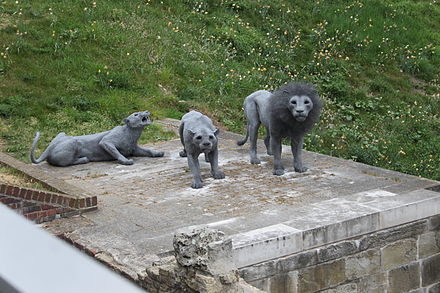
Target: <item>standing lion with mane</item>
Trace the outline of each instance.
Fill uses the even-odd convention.
[[[247,128],[246,137],[242,140],[237,142],[238,145],[243,145],[250,137],[250,146],[249,150],[252,164],[260,164],[260,160],[257,156],[257,149],[258,129],[261,123],[266,129],[266,135],[264,142],[267,149],[267,155],[274,155],[274,175],[284,175],[284,168],[281,161],[281,140],[288,137],[291,141],[291,148],[294,159],[294,170],[297,172],[305,172],[308,168],[303,165],[302,156],[303,141],[306,133],[310,131],[319,118],[322,105],[316,89],[310,83],[296,82],[292,82],[282,86],[273,93],[265,90],[260,90],[253,93],[244,99],[244,109],[247,120]]]

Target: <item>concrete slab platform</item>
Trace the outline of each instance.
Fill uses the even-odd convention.
[[[134,166],[125,166],[112,162],[100,162],[61,168],[51,166],[45,163],[38,165],[39,168],[68,183],[83,189],[89,194],[98,195],[98,210],[85,214],[78,218],[61,219],[45,224],[45,228],[56,234],[64,234],[88,250],[110,254],[116,263],[124,268],[125,272],[135,278],[137,274],[171,251],[173,233],[180,228],[193,225],[206,225],[220,230],[233,237],[234,253],[238,268],[327,243],[358,235],[440,213],[440,193],[426,188],[439,185],[440,182],[416,177],[311,152],[304,151],[305,164],[311,169],[301,174],[294,172],[290,147],[283,148],[283,159],[287,174],[280,177],[272,175],[272,158],[266,155],[261,141],[259,147],[262,164],[257,166],[249,164],[248,145],[239,148],[234,141],[242,136],[223,131],[220,136],[220,166],[227,177],[223,180],[213,180],[209,173],[209,164],[200,157],[205,188],[195,190],[190,187],[192,176],[187,166],[186,158],[180,158],[178,154],[181,149],[180,139],[147,145],[147,147],[165,151],[164,158],[134,158]],[[169,120],[163,125],[176,129],[176,121]]]

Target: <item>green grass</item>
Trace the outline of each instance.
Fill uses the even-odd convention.
[[[48,0],[0,1],[0,119],[1,138],[6,144],[6,150],[16,157],[28,162],[27,153],[35,131],[43,131],[42,148],[60,131],[78,135],[110,129],[132,112],[147,109],[153,113],[154,118],[179,118],[190,109],[197,109],[209,115],[218,123],[233,131],[243,132],[245,123],[242,108],[243,99],[258,88],[272,90],[291,80],[306,80],[316,85],[325,104],[320,123],[305,139],[306,149],[420,176],[440,180],[440,96],[439,91],[440,63],[440,5],[435,1],[384,0],[358,1],[327,0],[319,1],[259,1],[253,0],[231,1],[153,0],[111,1],[62,1]],[[169,139],[170,135],[158,127],[148,127],[141,142]]]

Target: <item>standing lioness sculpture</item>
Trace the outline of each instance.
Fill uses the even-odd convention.
[[[121,126],[117,126],[111,130],[94,134],[79,136],[68,136],[64,132],[60,133],[52,140],[47,148],[37,160],[34,154],[40,135],[38,131],[32,143],[30,154],[31,160],[35,165],[45,160],[50,164],[56,166],[66,166],[86,163],[96,161],[102,161],[117,160],[120,164],[129,165],[133,164],[133,160],[126,157],[131,156],[163,157],[164,151],[155,151],[138,146],[137,142],[145,126],[151,124],[150,113],[147,111],[133,113],[122,121],[125,125]]]
[[[210,163],[211,167],[211,173],[214,179],[222,179],[226,176],[219,170],[218,163],[218,141],[217,136],[219,131],[213,124],[210,118],[196,111],[191,111],[182,117],[179,131],[181,142],[184,148],[179,154],[182,157],[187,157],[188,166],[192,173],[194,180],[191,185],[192,188],[199,188],[203,187],[200,170],[200,167],[198,158],[201,153],[204,153],[206,158]]]
[[[260,160],[257,156],[257,147],[258,129],[261,123],[266,129],[266,135],[264,142],[267,149],[267,153],[274,156],[274,175],[280,175],[284,174],[284,168],[281,161],[281,139],[289,137],[291,141],[291,148],[294,159],[294,168],[296,172],[304,172],[308,169],[303,165],[302,156],[302,151],[304,136],[314,125],[318,121],[322,105],[316,90],[311,84],[299,82],[292,82],[281,87],[273,93],[265,90],[260,90],[253,93],[244,99],[244,108],[247,121],[247,128],[246,137],[242,140],[237,142],[238,145],[243,145],[250,136],[250,146],[249,150],[252,164],[259,164]]]

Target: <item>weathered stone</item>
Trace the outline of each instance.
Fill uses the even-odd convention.
[[[431,286],[427,289],[427,293],[440,293],[440,282],[438,283],[437,283]]]
[[[224,234],[219,231],[205,227],[195,227],[182,228],[175,234],[173,243],[175,250],[177,265],[174,272],[170,271],[168,266],[162,264],[163,272],[159,268],[159,275],[164,277],[171,276],[178,280],[178,285],[184,288],[183,292],[212,293],[261,292],[257,289],[240,279],[232,259],[232,242],[231,238],[225,239]]]
[[[427,230],[427,219],[419,221],[396,227],[379,231],[380,232],[370,234],[364,237],[360,240],[359,249],[364,250],[371,248],[380,247],[384,246],[392,242],[407,238],[413,238],[421,234]]]
[[[335,244],[329,245],[325,247],[318,250],[318,258],[319,262],[324,262],[332,260],[353,254],[357,252],[358,248],[355,241],[343,241],[345,242],[340,242]]]
[[[419,264],[417,263],[413,263],[411,264],[402,266],[389,271],[388,275],[388,279],[389,287],[387,292],[392,293],[401,293],[410,291],[416,289],[420,287],[420,283]]]
[[[357,284],[355,283],[350,283],[348,284],[342,285],[335,288],[330,289],[322,291],[319,292],[321,293],[350,293],[357,292]]]
[[[203,269],[207,269],[209,264],[209,257],[208,252],[210,243],[220,241],[224,239],[224,233],[216,230],[205,227],[186,227],[176,232],[174,236],[173,243],[176,259],[179,265],[197,267]]]
[[[345,263],[343,259],[329,263],[321,264],[316,266],[304,269],[299,271],[298,282],[298,286],[299,292],[305,293],[312,292],[329,288],[338,285],[342,283],[346,280],[345,273]]]
[[[287,275],[286,289],[285,293],[299,293],[298,288],[298,272],[296,271],[292,271],[294,272],[289,272]]]
[[[347,258],[346,258],[345,262],[345,266],[346,276],[348,280],[356,279],[364,276],[378,273],[380,270],[381,260],[380,253],[378,249],[371,249]]]
[[[428,258],[422,262],[422,285],[423,287],[431,285],[435,283],[440,282],[440,254],[437,254],[433,256]]]
[[[388,245],[381,249],[381,253],[382,257],[381,261],[383,270],[387,270],[402,265],[407,264],[417,259],[417,242],[413,239],[407,239],[392,243]]]
[[[367,275],[359,279],[358,284],[358,293],[381,293],[386,292],[386,273],[378,273],[380,274],[368,275]]]
[[[270,292],[270,278],[263,278],[265,279],[255,280],[248,282],[248,283],[256,288],[257,288],[265,292]]]
[[[437,216],[430,217],[428,223],[428,229],[431,231],[439,231],[440,229],[440,215],[435,215]]]
[[[419,250],[418,257],[420,259],[426,258],[430,256],[440,252],[440,233],[438,232],[427,232],[429,233],[422,234],[419,236],[418,243]]]
[[[279,274],[270,278],[270,292],[286,292],[287,290],[287,275],[282,274],[284,275]]]
[[[286,273],[294,270],[301,269],[318,264],[318,257],[317,250],[315,249],[304,252],[281,258],[276,262],[276,273]]]
[[[277,265],[277,261],[273,260],[251,266],[246,267],[239,269],[239,273],[242,278],[248,282],[261,279],[263,277],[270,277],[275,275],[278,271],[276,265]],[[280,271],[281,274],[284,271]]]

